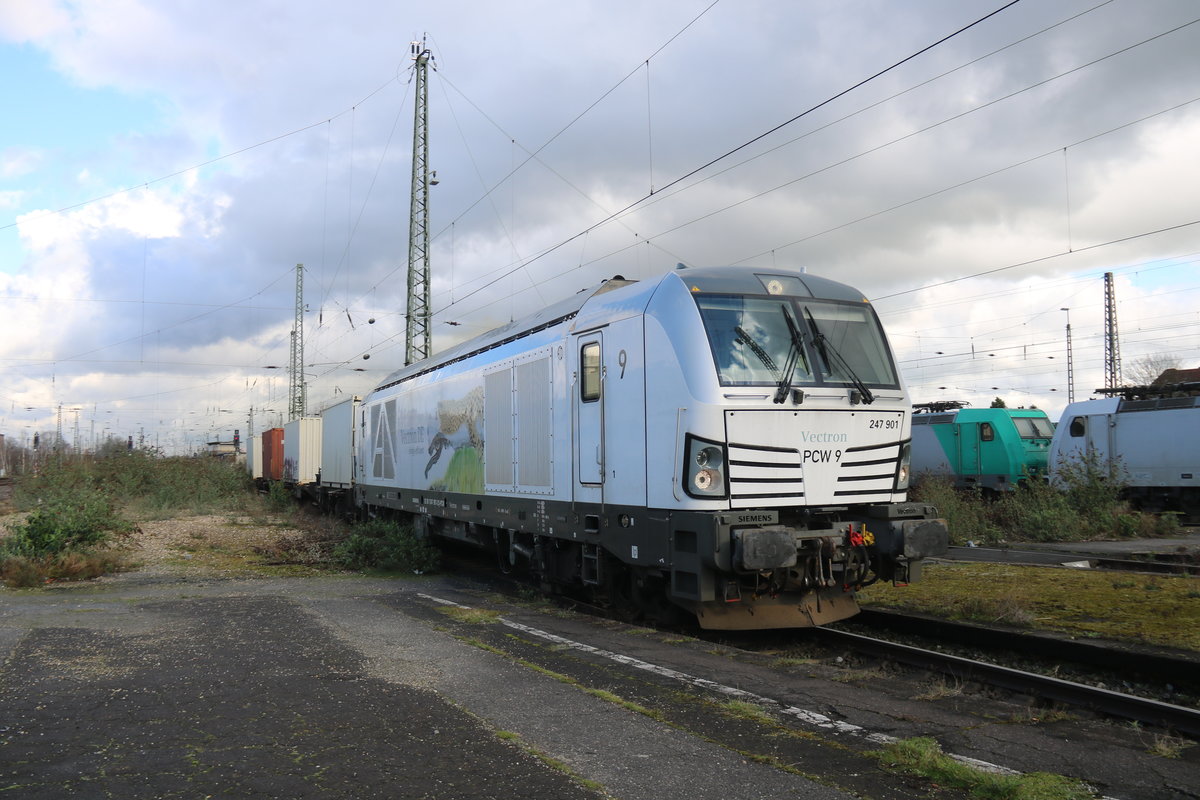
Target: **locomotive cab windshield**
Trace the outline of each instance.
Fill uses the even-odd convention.
[[[877,318],[868,305],[814,299],[809,297],[696,294],[696,298],[722,386],[776,386],[781,392],[789,386],[853,386],[870,402],[870,388],[898,388],[897,374]]]

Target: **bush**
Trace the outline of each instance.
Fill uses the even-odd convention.
[[[1032,478],[1013,490],[994,497],[985,496],[978,490],[956,490],[949,479],[924,475],[912,489],[912,499],[936,506],[948,523],[952,544],[961,545],[970,541],[980,545],[995,545],[1007,542],[1034,541],[1038,542],[1077,541],[1089,539],[1169,536],[1177,532],[1178,522],[1173,514],[1155,515],[1132,510],[1121,498],[1125,485],[1120,464],[1102,464],[1094,454],[1059,466],[1055,486]]]
[[[990,519],[989,504],[978,487],[968,490],[957,490],[950,479],[938,476],[923,475],[915,484],[911,493],[912,499],[918,502],[934,505],[941,516],[947,520],[952,544],[961,546],[971,542],[977,545],[995,545],[1004,539],[1004,532]]]
[[[290,493],[286,485],[281,481],[271,481],[268,486],[267,497],[267,504],[271,511],[278,513],[283,513],[295,508],[295,502]]]
[[[47,502],[28,515],[24,523],[12,527],[12,534],[0,542],[0,553],[12,556],[40,557],[58,554],[73,550],[89,550],[107,544],[114,535],[124,535],[132,531],[132,525],[120,517],[107,497],[96,489],[80,490],[73,502],[66,502],[64,498],[52,495]]]
[[[1004,531],[1006,538],[1021,541],[1064,541],[1088,538],[1088,524],[1072,507],[1064,493],[1041,481],[1031,480],[999,498],[991,509],[991,516],[998,527]]]
[[[436,571],[440,562],[440,553],[435,547],[416,537],[410,527],[402,526],[398,522],[383,520],[372,520],[353,526],[349,537],[334,548],[333,557],[335,562],[350,569],[377,568],[387,570],[399,570],[420,573]]]
[[[1109,511],[1121,505],[1121,494],[1127,486],[1124,469],[1118,459],[1102,460],[1096,452],[1090,451],[1083,455],[1058,461],[1055,472],[1055,484],[1064,491],[1068,504],[1080,514],[1086,516],[1098,511]]]
[[[249,500],[247,476],[234,464],[206,458],[160,458],[150,451],[116,449],[107,456],[44,463],[38,475],[24,476],[13,491],[17,507],[30,512],[23,523],[11,526],[11,533],[0,541],[0,578],[9,586],[34,586],[49,578],[81,579],[94,577],[120,567],[121,555],[105,548],[135,529],[122,515],[121,509],[153,514],[178,510],[194,512],[243,507]]]

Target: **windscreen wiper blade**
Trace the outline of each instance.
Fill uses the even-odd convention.
[[[784,402],[788,395],[796,365],[803,356],[803,341],[802,336],[792,317],[786,305],[780,305],[789,331],[791,342],[783,370],[779,380],[773,402],[778,404]]]
[[[810,310],[805,307],[805,312],[819,350],[827,365],[830,363],[830,355],[834,358],[850,379],[860,393],[864,404],[870,404],[874,402],[875,396],[865,384],[857,375],[854,370],[834,346],[820,330]]]

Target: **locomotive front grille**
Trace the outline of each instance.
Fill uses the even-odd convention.
[[[846,451],[843,461],[839,466],[835,496],[861,501],[888,500],[893,489],[900,450],[899,442],[879,445],[851,448]]]
[[[738,444],[730,442],[729,447],[729,475],[730,503],[733,508],[758,506],[768,502],[777,505],[797,505],[803,503],[804,494],[802,465],[799,450],[759,445]]]
[[[891,502],[904,435],[903,411],[856,409],[832,413],[823,409],[757,410],[727,410],[726,417],[729,504],[731,508],[841,505],[845,504]]]

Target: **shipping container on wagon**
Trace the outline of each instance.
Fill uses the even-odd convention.
[[[283,480],[290,484],[301,485],[315,482],[321,463],[322,447],[321,428],[321,417],[311,416],[292,420],[284,425],[283,456]]]
[[[282,481],[284,476],[284,440],[285,432],[283,428],[273,428],[263,432],[261,437],[262,447],[261,457],[262,461],[262,476],[266,479],[272,481]]]
[[[318,481],[323,488],[338,489],[350,489],[354,482],[356,438],[356,416],[362,400],[358,395],[328,407],[321,412],[321,460]]]
[[[244,465],[251,479],[256,481],[263,478],[263,450],[260,439],[252,436],[247,439],[245,443],[246,452]]]

